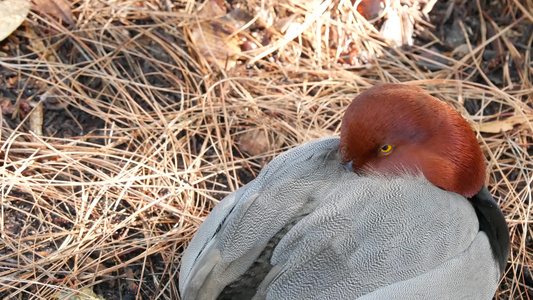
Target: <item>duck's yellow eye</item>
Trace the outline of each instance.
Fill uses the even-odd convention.
[[[385,154],[389,153],[393,150],[393,146],[388,144],[385,145],[380,148],[380,152]]]

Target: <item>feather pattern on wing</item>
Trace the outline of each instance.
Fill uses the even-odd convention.
[[[474,207],[463,196],[437,188],[421,176],[399,176],[387,178],[383,176],[361,176],[345,170],[338,157],[339,138],[324,138],[304,144],[286,152],[274,159],[255,180],[228,196],[218,204],[202,225],[183,256],[179,282],[182,299],[316,299],[400,299],[432,299],[491,299],[500,277],[499,267],[491,258],[489,242],[484,232],[480,231]],[[472,294],[464,294],[464,286],[468,287]]]

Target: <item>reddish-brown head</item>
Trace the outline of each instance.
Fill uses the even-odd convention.
[[[398,84],[379,84],[358,95],[349,106],[342,120],[340,144],[340,151],[343,162],[352,164],[353,171],[364,174],[373,171],[386,174],[418,173],[422,172],[426,178],[436,186],[469,197],[475,195],[483,186],[485,167],[483,156],[474,133],[464,118],[450,106],[426,93],[421,88]]]

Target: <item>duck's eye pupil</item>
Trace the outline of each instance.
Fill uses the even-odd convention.
[[[382,146],[380,150],[383,153],[389,153],[391,151],[393,147],[391,145],[387,144],[387,145]]]

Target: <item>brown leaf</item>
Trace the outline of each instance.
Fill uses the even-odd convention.
[[[365,19],[370,20],[375,18],[379,16],[380,13],[384,10],[385,6],[385,1],[379,0],[362,0],[357,6],[357,10]],[[357,1],[351,1],[354,3]]]
[[[57,298],[59,300],[103,300],[105,299],[100,297],[89,287],[85,287],[78,290],[80,291],[76,293],[70,292],[72,291],[65,292],[61,292]]]
[[[135,282],[135,275],[133,271],[130,267],[127,267],[123,269],[127,279],[131,279],[130,280],[126,280],[126,289],[130,291],[130,292],[134,294],[136,293],[138,289],[138,285]]]
[[[0,109],[2,114],[9,115],[13,114],[15,108],[11,101],[11,99],[4,97],[0,97]]]
[[[13,76],[15,77],[12,77],[8,78],[8,86],[6,87],[10,88],[14,87],[18,83],[19,77]]]
[[[224,6],[220,4],[217,0],[208,0],[204,7],[199,11],[198,16],[198,17],[203,18],[217,18],[226,15],[226,10]]]
[[[528,120],[533,123],[533,115],[515,115],[517,116],[512,116],[503,120],[499,120],[487,122],[478,125],[479,131],[487,133],[498,133],[502,131],[505,132],[513,129],[515,125],[527,123],[527,119]]]
[[[56,17],[65,21],[70,25],[74,25],[75,23],[70,5],[66,0],[32,0],[39,12],[47,14]]]
[[[48,49],[44,43],[43,40],[39,38],[32,27],[28,26],[26,28],[25,34],[24,34],[27,39],[28,37],[29,43],[29,48],[35,52],[37,54],[41,55],[49,50]]]
[[[217,4],[216,0],[209,0],[205,7],[199,13],[199,17],[209,17],[207,21],[200,20],[199,25],[193,25],[190,29],[190,38],[192,42],[196,44],[200,53],[199,54],[205,58],[209,64],[218,66],[220,68],[230,69],[234,66],[241,51],[240,45],[238,37],[233,35],[238,29],[235,25],[236,22],[229,16],[225,15],[225,10]],[[213,19],[213,16],[218,17]]]
[[[239,135],[236,140],[238,148],[242,151],[247,153],[253,156],[258,156],[264,154],[268,152],[270,148],[270,144],[267,136],[264,130],[262,130],[259,128],[254,128]]]
[[[29,0],[5,0],[0,2],[0,41],[5,39],[21,25],[25,19],[29,11],[30,4]]]

